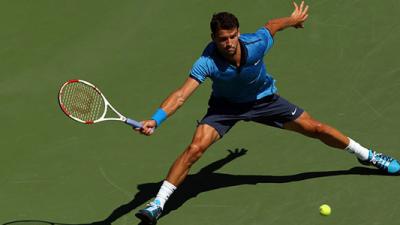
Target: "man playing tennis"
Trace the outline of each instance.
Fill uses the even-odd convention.
[[[206,78],[210,78],[213,82],[208,111],[198,125],[191,143],[176,160],[173,164],[155,199],[135,215],[147,224],[156,224],[164,206],[169,197],[182,182],[188,174],[190,168],[198,160],[211,144],[222,138],[239,120],[250,121],[297,132],[310,137],[318,139],[329,146],[353,153],[362,164],[374,166],[391,174],[400,174],[400,166],[398,161],[390,157],[365,148],[336,129],[314,119],[309,114],[299,107],[289,102],[277,94],[274,79],[267,73],[263,58],[273,44],[273,37],[277,32],[289,27],[302,28],[308,16],[308,8],[303,1],[299,6],[294,2],[294,12],[288,17],[274,19],[269,21],[254,33],[248,34],[240,34],[238,20],[234,15],[224,12],[214,14],[210,23],[212,40],[206,47],[203,53],[193,66],[189,77],[182,86],[170,95],[166,99],[150,120],[142,121],[143,127],[138,131],[146,135],[151,135],[156,127],[160,126],[163,121],[180,107]]]

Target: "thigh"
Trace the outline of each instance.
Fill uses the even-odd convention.
[[[231,116],[222,114],[214,114],[212,115],[206,115],[199,123],[199,127],[205,125],[214,129],[217,133],[220,139],[221,138],[240,120],[235,118],[231,118]]]
[[[192,144],[196,144],[197,145],[203,149],[207,149],[209,146],[221,138],[217,130],[213,127],[207,124],[200,124],[196,129],[195,133],[192,140]]]
[[[321,126],[321,122],[318,121],[313,118],[312,118],[310,114],[306,112],[303,112],[298,118],[292,121],[288,122],[283,125],[283,128],[289,130],[308,135],[313,132],[316,128],[316,127]]]

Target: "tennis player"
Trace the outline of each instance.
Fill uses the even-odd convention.
[[[267,71],[263,59],[274,43],[273,37],[277,32],[289,27],[302,28],[308,16],[308,8],[303,1],[299,6],[294,2],[294,12],[288,17],[274,19],[269,21],[254,33],[246,34],[240,34],[239,23],[235,16],[227,12],[221,12],[213,15],[210,23],[212,40],[206,47],[203,53],[193,65],[189,77],[181,87],[168,96],[150,120],[142,121],[143,128],[138,131],[146,135],[151,135],[154,129],[159,126],[180,107],[198,87],[209,77],[213,82],[208,111],[198,125],[191,143],[176,160],[173,164],[155,199],[135,215],[145,223],[155,225],[162,212],[164,205],[170,196],[186,177],[191,167],[213,143],[220,139],[239,121],[250,121],[297,132],[312,138],[318,139],[327,145],[354,154],[362,164],[374,166],[391,174],[400,174],[400,166],[398,161],[390,157],[365,148],[336,129],[313,118],[308,113],[298,106],[291,103],[278,94],[274,79]]]

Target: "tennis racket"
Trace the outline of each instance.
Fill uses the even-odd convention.
[[[142,127],[141,123],[132,119],[125,117],[114,108],[97,87],[87,81],[81,80],[69,80],[62,85],[58,95],[59,104],[63,112],[72,119],[78,122],[86,124],[91,124],[106,121],[121,121],[135,128],[140,128]],[[106,116],[110,108],[114,112],[115,116]]]

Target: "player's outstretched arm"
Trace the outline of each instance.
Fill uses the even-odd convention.
[[[274,36],[276,32],[284,29],[290,27],[300,28],[304,28],[304,23],[307,19],[308,17],[308,12],[309,6],[305,4],[303,0],[300,5],[299,7],[296,3],[297,2],[293,2],[294,10],[290,16],[281,18],[273,19],[267,22],[265,26],[270,32],[272,36]]]
[[[166,118],[170,116],[178,110],[196,89],[199,85],[199,82],[194,79],[189,77],[182,86],[169,95],[163,102],[160,107],[155,114],[152,119],[142,121],[142,128],[136,130],[145,135],[151,135],[156,127],[161,124],[156,124],[161,122],[157,117],[161,114],[161,120],[165,120]]]

